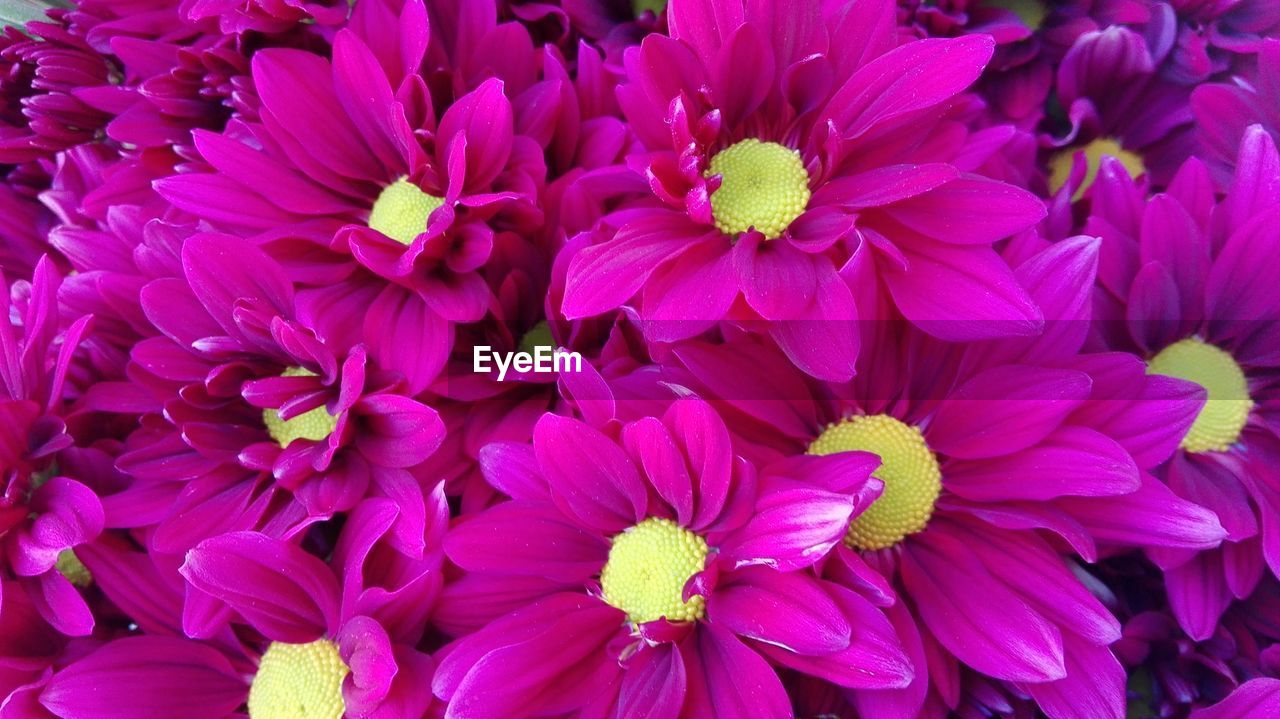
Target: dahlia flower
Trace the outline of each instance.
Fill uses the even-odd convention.
[[[445,554],[466,573],[445,593],[437,620],[445,629],[466,634],[443,650],[433,686],[451,718],[576,713],[592,716],[642,707],[658,716],[792,716],[790,702],[771,662],[851,687],[897,688],[911,681],[912,670],[881,611],[857,593],[803,573],[839,541],[849,521],[878,492],[879,482],[867,479],[875,460],[863,453],[757,469],[735,456],[725,426],[706,403],[686,398],[673,403],[664,415],[625,423],[613,437],[576,419],[546,414],[534,429],[533,445],[494,443],[481,456],[487,479],[513,498],[462,520],[445,536]],[[818,489],[799,477],[827,477],[836,489]]]
[[[993,43],[986,36],[918,41],[897,48],[890,1],[863,0],[841,6],[812,3],[675,0],[667,7],[672,36],[652,35],[626,53],[626,82],[617,91],[622,108],[644,148],[627,157],[628,178],[607,177],[628,199],[601,219],[605,241],[578,251],[570,266],[563,310],[570,319],[596,315],[633,301],[651,342],[689,338],[724,320],[768,319],[768,331],[800,367],[817,376],[839,380],[851,376],[859,344],[850,320],[860,316],[849,283],[883,282],[900,312],[950,340],[1036,332],[1041,316],[989,245],[1036,222],[1045,212],[1040,202],[1023,190],[972,174],[964,159],[965,134],[947,115],[992,55]]]
[[[906,689],[848,692],[859,713],[879,717],[942,717],[966,700],[966,685],[976,681],[992,696],[1030,696],[1051,719],[1123,717],[1125,674],[1107,647],[1121,636],[1119,623],[1080,579],[1072,553],[1094,562],[1103,552],[1135,547],[1213,548],[1225,534],[1212,513],[1173,494],[1149,473],[1174,450],[1202,402],[1196,388],[1181,381],[1146,375],[1140,360],[1123,354],[1076,355],[1086,331],[1098,246],[1094,239],[1079,238],[1058,244],[1020,264],[1015,275],[1052,321],[1041,337],[949,346],[899,322],[865,323],[879,351],[862,359],[858,376],[849,385],[817,385],[794,369],[779,352],[750,338],[714,346],[694,342],[672,349],[679,362],[669,379],[724,404],[727,424],[759,457],[841,457],[852,451],[877,453],[882,463],[873,475],[884,482],[884,493],[850,523],[843,541],[823,567],[823,576],[844,586],[874,589],[917,668],[915,681]]]
[[[1097,203],[1085,229],[1103,236],[1103,257],[1096,300],[1099,341],[1109,348],[1133,352],[1145,360],[1149,373],[1179,378],[1201,385],[1209,397],[1169,462],[1156,471],[1174,492],[1217,513],[1228,536],[1221,548],[1195,553],[1159,553],[1156,560],[1165,568],[1171,608],[1188,634],[1197,641],[1209,637],[1230,600],[1248,596],[1259,579],[1264,558],[1274,572],[1280,572],[1276,519],[1280,510],[1280,482],[1271,466],[1280,444],[1270,421],[1276,399],[1274,373],[1278,357],[1274,329],[1280,308],[1266,270],[1278,248],[1272,229],[1278,216],[1275,188],[1280,185],[1280,160],[1270,136],[1257,126],[1248,131],[1242,145],[1236,175],[1225,199],[1217,203],[1204,165],[1192,159],[1173,180],[1168,191],[1144,201],[1142,189],[1112,166],[1097,188],[1108,200]]]

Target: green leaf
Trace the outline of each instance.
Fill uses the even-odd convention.
[[[67,7],[68,4],[59,0],[0,0],[0,26],[12,26],[22,29],[27,21],[45,19],[47,10],[56,7]]]

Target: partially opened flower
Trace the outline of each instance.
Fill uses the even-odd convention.
[[[161,525],[151,541],[171,552],[182,552],[204,538],[229,529],[263,528],[280,520],[288,525],[349,510],[367,496],[400,496],[405,487],[416,490],[418,482],[407,470],[423,461],[440,443],[443,427],[435,411],[400,392],[401,381],[370,363],[363,346],[345,347],[321,341],[314,331],[293,319],[294,289],[281,268],[257,248],[229,235],[199,234],[187,239],[180,250],[185,279],[169,278],[152,281],[141,292],[144,311],[163,335],[140,342],[133,350],[131,375],[150,395],[148,411],[163,410],[163,416],[150,416],[130,438],[118,465],[135,479],[133,485],[109,500],[121,526]],[[134,411],[136,398],[124,396],[119,411]],[[154,511],[162,496],[170,499],[159,518]],[[226,502],[228,508],[209,517],[208,508]]]
[[[0,276],[5,295],[0,300],[0,346],[3,350],[0,371],[0,513],[0,572],[18,579],[5,590],[26,590],[40,616],[65,635],[85,635],[92,631],[95,620],[76,587],[88,582],[74,548],[93,539],[103,528],[103,509],[93,488],[74,478],[58,476],[58,458],[77,444],[66,426],[69,415],[67,378],[73,355],[92,324],[90,317],[79,317],[67,327],[61,326],[57,295],[61,280],[49,259],[38,262],[33,280],[8,286]]]
[[[439,587],[439,542],[447,510],[438,487],[430,496],[430,523],[418,527],[418,548],[409,550],[393,531],[400,510],[390,500],[367,501],[349,515],[328,563],[293,544],[252,532],[230,532],[208,540],[189,552],[181,571],[190,584],[183,613],[181,592],[170,587],[145,558],[137,565],[131,552],[100,550],[90,555],[93,566],[112,568],[108,594],[134,619],[145,634],[115,639],[59,669],[38,693],[40,705],[60,718],[144,719],[163,715],[213,719],[247,716],[256,719],[425,716],[433,699],[422,678],[432,673],[432,659],[415,649]],[[176,625],[200,640],[171,635]],[[227,620],[242,627],[235,634],[227,630]]]
[[[1076,554],[1089,562],[1116,548],[1163,546],[1208,550],[1225,534],[1212,513],[1175,495],[1149,473],[1173,451],[1202,401],[1192,386],[1145,374],[1141,360],[1124,354],[1076,355],[1087,331],[1098,242],[1084,237],[1062,242],[1020,264],[1016,275],[1052,321],[1041,337],[948,346],[901,322],[864,323],[878,351],[864,357],[859,375],[849,385],[819,385],[799,374],[775,349],[748,339],[717,346],[692,343],[673,348],[679,361],[669,379],[722,403],[728,425],[758,456],[803,459],[872,451],[882,459],[874,475],[886,484],[882,495],[852,521],[842,543],[823,566],[823,577],[878,597],[917,667],[916,681],[904,690],[847,692],[860,714],[878,717],[943,717],[963,703],[992,705],[1029,695],[1051,719],[1117,719],[1124,715],[1125,672],[1107,647],[1120,637],[1120,624],[1080,578]]]
[[[609,169],[583,176],[623,197],[599,223],[602,242],[578,251],[570,268],[563,310],[569,318],[591,316],[625,305],[636,307],[651,342],[689,338],[725,320],[768,320],[767,331],[806,372],[837,381],[851,376],[859,345],[850,321],[860,316],[850,285],[883,284],[900,312],[950,340],[1036,332],[1041,317],[990,245],[1044,217],[1043,205],[1026,191],[972,174],[974,158],[964,156],[968,133],[951,117],[993,52],[988,36],[918,41],[898,47],[891,1],[865,0],[848,4],[675,0],[667,7],[672,37],[652,35],[626,53],[626,79],[618,98],[642,146],[627,158],[627,173]]]
[[[1275,373],[1280,357],[1275,329],[1280,313],[1280,297],[1266,269],[1280,253],[1273,228],[1280,214],[1274,189],[1280,185],[1280,158],[1268,133],[1255,126],[1245,135],[1235,178],[1225,198],[1217,204],[1207,170],[1199,161],[1188,162],[1167,191],[1144,202],[1141,189],[1130,186],[1118,172],[1109,172],[1104,189],[1110,200],[1097,206],[1087,223],[1103,237],[1103,258],[1096,301],[1099,340],[1111,348],[1131,351],[1143,357],[1151,374],[1180,378],[1202,386],[1209,397],[1169,462],[1157,473],[1175,492],[1214,511],[1228,533],[1222,548],[1196,553],[1160,553],[1156,558],[1164,566],[1172,610],[1193,640],[1209,638],[1231,599],[1247,597],[1259,579],[1264,558],[1273,572],[1280,572],[1280,479],[1272,466],[1280,446],[1271,418],[1278,400]]]
[[[1280,138],[1280,37],[1263,42],[1259,51],[1256,72],[1251,76],[1242,76],[1229,83],[1209,83],[1196,88],[1192,96],[1192,104],[1206,161],[1220,185],[1225,188],[1229,184],[1235,164],[1247,130],[1254,125],[1260,125],[1275,139]]]
[[[913,672],[881,611],[857,593],[802,573],[840,540],[850,519],[879,488],[868,476],[875,463],[866,455],[816,459],[805,466],[756,469],[734,456],[725,427],[706,403],[688,398],[674,402],[662,418],[649,417],[624,424],[614,437],[577,420],[546,414],[535,429],[532,447],[505,442],[488,446],[482,458],[488,480],[514,498],[461,520],[446,537],[445,552],[464,574],[446,590],[436,622],[463,637],[444,649],[434,684],[436,694],[449,702],[450,718],[520,715],[607,715],[643,707],[657,716],[792,716],[790,702],[771,662],[851,687],[900,687],[910,681]],[[818,489],[799,478],[813,472],[830,477],[842,491]]]
[[[1118,159],[1133,178],[1150,173],[1157,184],[1165,184],[1195,148],[1189,88],[1160,78],[1155,51],[1138,31],[1120,25],[1080,35],[1057,69],[1055,88],[1069,123],[1062,135],[1047,142],[1058,151],[1049,159],[1048,188],[1053,195],[1064,191],[1074,200],[1082,199],[1092,186],[1102,157]]]

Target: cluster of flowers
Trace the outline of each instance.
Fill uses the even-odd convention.
[[[0,601],[0,719],[578,719],[1037,719],[1275,719],[1280,709],[1280,3],[1248,0],[76,0],[4,28],[0,43]],[[551,370],[477,371],[479,352],[538,354],[543,348],[581,360]]]

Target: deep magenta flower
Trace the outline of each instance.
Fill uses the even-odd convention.
[[[1222,188],[1228,185],[1247,130],[1250,126],[1261,125],[1275,139],[1280,137],[1280,93],[1280,38],[1266,40],[1259,49],[1257,68],[1252,77],[1243,76],[1230,83],[1209,83],[1196,88],[1192,96],[1192,106],[1198,125],[1205,160]]]
[[[650,341],[678,340],[698,334],[723,320],[768,319],[768,331],[803,369],[822,378],[847,379],[852,373],[859,342],[850,322],[859,316],[850,284],[883,283],[898,310],[950,340],[1036,332],[1041,317],[990,245],[1042,218],[1045,208],[1026,191],[970,173],[977,161],[964,155],[967,133],[949,118],[992,54],[992,41],[985,36],[897,44],[892,2],[873,0],[843,4],[676,0],[667,7],[672,36],[652,35],[626,53],[627,82],[618,90],[623,110],[643,148],[627,157],[628,172],[604,171],[583,177],[629,198],[600,220],[604,241],[576,253],[569,274],[563,311],[570,318],[593,316],[625,304],[637,308]]]
[[[850,385],[817,385],[790,366],[780,352],[749,338],[717,346],[689,343],[673,349],[680,363],[668,379],[725,404],[726,423],[758,457],[842,456],[847,451],[878,453],[884,493],[851,523],[844,541],[822,568],[824,577],[851,587],[874,587],[917,668],[916,680],[908,689],[847,693],[860,714],[879,717],[944,717],[962,701],[1029,695],[1052,719],[1122,718],[1126,675],[1107,647],[1121,636],[1119,622],[1079,578],[1072,554],[1094,562],[1106,552],[1135,547],[1213,548],[1225,534],[1212,513],[1175,495],[1149,473],[1173,451],[1202,401],[1192,385],[1147,374],[1138,358],[1122,354],[1076,355],[1087,331],[1098,241],[1076,237],[1021,262],[1015,274],[1051,320],[1042,337],[949,346],[899,322],[865,323],[879,351],[862,359],[861,370]]]
[[[163,335],[140,342],[133,350],[131,373],[144,396],[122,396],[119,411],[162,410],[164,416],[150,416],[130,438],[118,465],[136,480],[130,488],[109,500],[124,527],[160,523],[159,541],[169,552],[185,550],[201,539],[237,526],[260,528],[279,521],[288,524],[349,510],[367,496],[401,497],[418,482],[407,470],[421,463],[439,444],[444,429],[435,411],[398,391],[403,382],[369,363],[363,346],[344,347],[322,341],[312,330],[293,319],[294,289],[282,269],[257,248],[229,235],[198,234],[186,239],[180,254],[185,277],[151,281],[141,292],[143,310]],[[225,501],[231,506],[212,517],[200,515]],[[167,496],[169,507],[157,517],[155,508]]]
[[[0,304],[0,419],[0,573],[18,580],[5,589],[26,591],[42,619],[66,635],[84,635],[93,631],[94,619],[75,585],[84,583],[83,567],[74,553],[76,547],[93,539],[103,529],[103,508],[94,490],[79,480],[58,475],[60,454],[72,449],[76,442],[68,431],[67,378],[75,351],[90,328],[91,317],[81,317],[62,328],[56,296],[61,280],[47,257],[38,263],[33,281],[4,285],[5,295]]]
[[[1208,638],[1231,599],[1247,597],[1257,583],[1264,558],[1274,572],[1280,572],[1280,528],[1274,520],[1280,510],[1280,480],[1271,466],[1280,446],[1271,418],[1277,399],[1274,374],[1279,350],[1274,328],[1280,315],[1280,297],[1265,270],[1280,250],[1272,232],[1280,210],[1274,189],[1280,186],[1280,160],[1270,136],[1258,126],[1246,132],[1234,181],[1224,199],[1217,203],[1206,167],[1195,159],[1183,167],[1166,192],[1145,200],[1143,190],[1114,166],[1100,175],[1106,202],[1096,203],[1085,229],[1104,238],[1096,301],[1099,341],[1109,348],[1130,351],[1145,359],[1149,371],[1202,384],[1209,397],[1171,460],[1157,471],[1175,492],[1216,512],[1228,536],[1221,548],[1202,552],[1161,553],[1156,557],[1165,569],[1172,610],[1193,640]]]
[[[433,688],[448,702],[450,718],[578,713],[588,716],[644,707],[658,716],[792,716],[790,702],[771,662],[851,687],[900,687],[910,681],[913,672],[881,611],[856,592],[822,582],[803,572],[840,540],[850,519],[875,495],[880,483],[867,478],[875,462],[863,453],[760,469],[734,457],[726,427],[706,403],[688,398],[674,402],[661,419],[649,417],[624,424],[611,436],[579,420],[546,414],[534,430],[533,446],[497,442],[486,449],[481,458],[488,480],[513,498],[460,521],[445,538],[445,552],[466,574],[447,590],[436,620],[450,632],[467,634],[444,650]],[[826,476],[840,489],[818,489],[799,477]]]

